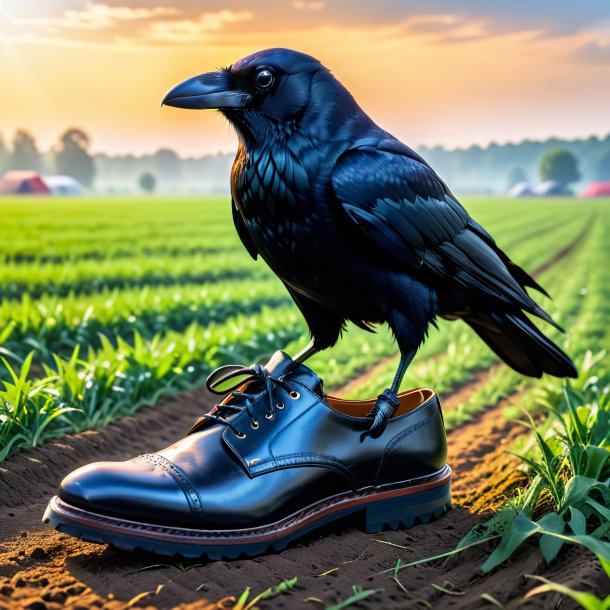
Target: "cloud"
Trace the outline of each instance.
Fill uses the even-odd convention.
[[[83,9],[67,8],[55,15],[34,16],[17,16],[0,7],[0,25],[7,24],[1,37],[6,40],[49,43],[55,41],[59,44],[101,44],[139,46],[159,44],[182,44],[198,42],[220,32],[228,25],[254,19],[254,13],[247,10],[234,11],[226,9],[216,11],[187,13],[175,6],[134,6],[133,1],[124,0],[121,5],[97,2],[88,3]]]
[[[238,11],[223,10],[213,13],[203,13],[194,19],[166,20],[153,21],[144,35],[148,40],[173,43],[188,43],[201,41],[204,35],[213,32],[218,32],[227,24],[252,20],[255,15],[250,11]]]
[[[159,6],[151,8],[136,8],[125,6],[112,6],[102,3],[88,3],[84,10],[67,9],[59,16],[37,17],[11,17],[12,25],[19,27],[40,27],[45,28],[49,31],[55,31],[61,29],[71,29],[94,30],[116,27],[120,23],[147,20],[174,15],[179,12],[177,8]]]
[[[421,15],[408,19],[404,24],[404,29],[408,34],[431,37],[435,42],[454,43],[471,41],[487,37],[488,36],[487,25],[484,21],[471,19],[468,19],[461,15],[445,14],[438,14],[434,15]]]
[[[591,41],[581,46],[572,53],[572,58],[585,63],[601,65],[607,66],[610,62],[610,42],[605,43],[595,40],[596,41]]]
[[[293,7],[298,10],[305,10],[318,11],[324,9],[326,6],[326,2],[323,0],[295,0],[293,3]]]

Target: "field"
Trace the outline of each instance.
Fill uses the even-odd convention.
[[[527,380],[501,363],[464,323],[440,322],[416,357],[402,387],[432,386],[441,394],[449,443],[449,463],[453,469],[453,510],[438,521],[408,529],[367,536],[346,522],[319,532],[279,554],[217,563],[169,562],[69,539],[40,524],[43,508],[64,474],[90,461],[123,459],[158,449],[181,437],[194,419],[214,403],[201,386],[208,373],[221,364],[263,361],[278,348],[294,354],[308,342],[305,324],[281,284],[264,264],[250,259],[235,235],[227,199],[53,199],[0,199],[0,505],[0,608],[173,608],[251,608],[236,601],[248,586],[254,595],[284,582],[276,597],[255,603],[263,608],[529,608],[580,607],[574,590],[602,598],[610,594],[610,431],[610,366],[605,352],[610,346],[610,201],[469,199],[463,203],[515,262],[529,270],[554,298],[535,297],[568,332],[563,335],[546,324],[545,331],[568,351],[579,368],[580,377],[564,387],[562,379]],[[390,384],[397,361],[396,345],[385,327],[373,335],[352,327],[336,347],[307,361],[325,381],[326,392],[345,397],[374,397]],[[461,543],[462,552],[422,564],[419,560],[450,553]]]

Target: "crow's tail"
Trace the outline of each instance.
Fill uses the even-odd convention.
[[[476,312],[463,318],[499,357],[515,370],[525,375],[540,378],[543,372],[558,377],[577,377],[577,371],[571,359],[554,343],[548,338],[521,312],[500,312],[486,313]]]

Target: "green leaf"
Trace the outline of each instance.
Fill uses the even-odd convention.
[[[0,331],[0,345],[4,344],[12,333],[17,324],[15,320],[11,320],[4,329]]]
[[[586,519],[582,512],[578,508],[572,507],[570,509],[571,517],[569,525],[575,535],[586,535]]]
[[[585,462],[586,465],[585,470],[582,474],[600,481],[603,472],[607,464],[610,460],[610,451],[602,447],[594,446],[589,446],[584,450]]]
[[[586,504],[590,506],[596,510],[599,514],[601,516],[601,520],[606,522],[606,524],[610,523],[610,509],[602,505],[598,502],[591,498],[586,499]]]
[[[565,541],[560,538],[546,534],[542,534],[540,541],[540,549],[544,559],[548,563],[555,559]],[[565,524],[563,518],[555,512],[544,515],[538,522],[539,526],[558,534],[563,534],[565,528]]]
[[[581,544],[596,555],[609,578],[610,578],[610,543],[601,540],[591,535],[574,535],[560,534],[540,528],[540,532],[547,534],[550,536],[556,536],[566,541]]]
[[[0,462],[6,459],[12,452],[15,449],[21,444],[29,445],[29,438],[25,435],[23,433],[19,433],[11,438],[11,439],[0,451]]]
[[[250,592],[250,587],[246,587],[246,588],[241,595],[232,610],[244,610],[245,604],[248,599]]]
[[[610,595],[603,600],[591,593],[577,591],[559,583],[555,583],[543,577],[528,575],[529,578],[534,578],[544,583],[544,584],[534,588],[527,593],[524,598],[525,599],[544,593],[551,592],[557,592],[570,597],[579,604],[586,610],[610,610]]]
[[[393,576],[396,576],[398,572],[404,569],[433,561],[450,557],[466,550],[485,543],[491,540],[499,538],[500,536],[496,534],[489,534],[487,537],[481,538],[473,542],[465,543],[466,539],[472,540],[468,535],[459,543],[458,547],[448,552],[433,556],[407,563],[401,563],[400,559],[394,567],[382,571],[377,574],[383,574],[392,572]]]
[[[539,526],[528,518],[521,512],[511,523],[502,535],[501,542],[481,567],[484,572],[488,572],[502,563],[528,538],[539,530]]]
[[[379,590],[375,589],[365,590],[355,584],[352,588],[354,593],[349,597],[335,605],[327,606],[325,610],[342,610],[350,606],[367,598],[372,595],[376,594]]]
[[[248,602],[248,604],[244,606],[243,610],[254,610],[255,605],[261,600],[273,598],[293,588],[297,582],[297,577],[292,577],[294,578],[279,583],[277,586],[268,588]]]
[[[578,506],[592,490],[602,485],[598,480],[581,475],[577,475],[569,479],[565,486],[565,493],[563,501],[563,506]]]

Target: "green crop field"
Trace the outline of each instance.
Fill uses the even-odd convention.
[[[225,198],[59,199],[0,199],[0,353],[5,361],[0,376],[4,383],[0,408],[0,459],[23,447],[39,444],[49,437],[104,424],[118,416],[132,413],[142,405],[156,403],[163,395],[201,383],[211,369],[224,363],[263,360],[279,347],[294,353],[308,342],[305,324],[282,286],[262,261],[253,262],[240,244],[231,222],[229,203]],[[534,273],[555,299],[539,299],[568,333],[563,336],[549,327],[545,329],[557,340],[564,343],[577,361],[589,350],[597,352],[609,346],[610,334],[605,323],[610,303],[610,245],[610,201],[477,199],[464,202],[471,213],[489,230],[515,261]],[[374,397],[387,386],[395,369],[395,345],[386,327],[374,335],[352,327],[336,347],[310,360],[331,391],[347,384],[344,394],[349,397]],[[440,330],[433,330],[405,379],[405,386],[428,385],[446,395],[498,360],[465,324],[440,321]],[[448,415],[448,425],[465,420],[525,383],[533,393],[537,386],[504,366],[493,367],[489,383]]]
[[[93,198],[73,199],[0,198],[0,463],[0,473],[25,472],[23,484],[38,480],[31,469],[41,461],[25,454],[29,467],[19,471],[22,452],[64,435],[102,427],[117,418],[136,414],[139,408],[181,404],[172,395],[201,385],[211,370],[223,364],[263,362],[278,348],[294,354],[308,343],[307,327],[282,285],[262,261],[253,262],[240,243],[233,226],[228,198]],[[409,369],[402,387],[430,386],[441,394],[449,443],[449,462],[454,469],[453,500],[472,519],[464,530],[459,511],[442,517],[448,531],[462,531],[432,558],[407,552],[410,547],[382,540],[394,550],[375,578],[391,578],[404,593],[399,577],[403,570],[483,545],[492,554],[470,561],[467,573],[487,572],[506,562],[527,539],[537,538],[540,556],[551,566],[565,544],[578,547],[610,576],[610,371],[607,352],[610,347],[610,200],[604,200],[467,198],[464,204],[514,261],[529,271],[553,298],[536,294],[536,299],[566,331],[565,335],[542,321],[539,325],[572,356],[580,371],[578,380],[526,379],[502,363],[463,322],[439,321]],[[380,327],[374,335],[350,326],[339,344],[306,362],[323,378],[327,392],[350,398],[373,398],[391,383],[397,361],[397,349],[388,328]],[[581,600],[590,571],[574,581],[578,591],[546,579],[527,595],[556,591]],[[307,581],[314,590],[320,578],[358,564],[350,532],[338,540],[347,545],[340,564]],[[441,572],[432,566],[432,578],[447,577],[443,584],[432,584],[436,595],[465,595],[452,585],[448,562]],[[336,608],[343,608],[384,590],[355,587]],[[490,593],[482,579],[478,599],[504,608]],[[294,588],[297,577],[281,582],[271,595]],[[587,593],[591,608],[608,607],[602,599]],[[64,451],[58,443],[34,451]],[[142,440],[157,444],[156,429]],[[204,568],[177,564],[180,570]],[[12,489],[10,475],[2,489]],[[573,570],[564,562],[563,574]],[[290,570],[300,562],[290,559]],[[79,441],[92,443],[85,434]]]

